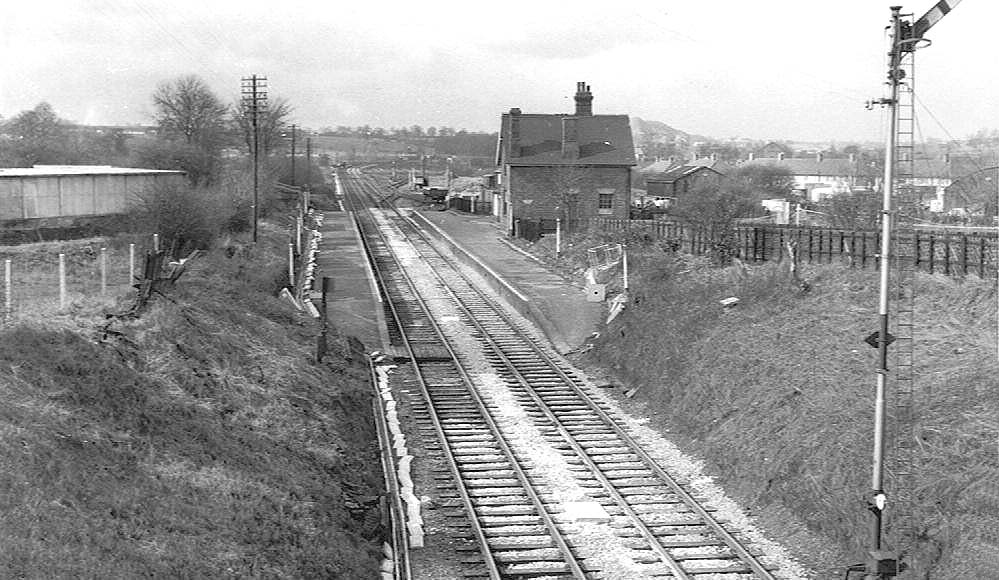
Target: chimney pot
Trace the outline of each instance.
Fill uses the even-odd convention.
[[[510,110],[510,114],[513,115],[520,115],[522,112],[520,108],[511,108]]]
[[[577,83],[577,91],[575,97],[575,116],[593,116],[592,105],[593,96],[588,85],[583,81]]]

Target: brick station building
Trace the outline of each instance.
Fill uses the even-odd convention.
[[[631,192],[631,167],[636,165],[632,135],[628,115],[594,115],[592,106],[593,96],[585,82],[579,82],[575,96],[575,112],[571,114],[545,114],[523,113],[517,107],[502,115],[496,157],[500,186],[500,206],[496,211],[512,233],[516,219],[577,219],[597,216],[620,218],[628,218]]]

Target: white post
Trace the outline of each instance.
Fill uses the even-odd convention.
[[[561,218],[556,218],[556,247],[555,251],[556,259],[560,256],[561,239]]]
[[[295,283],[294,260],[294,246],[291,242],[288,245],[288,265],[289,285],[294,289]]]
[[[298,214],[296,222],[296,248],[298,253],[301,254],[302,248],[302,241],[303,219],[303,213],[300,207]]]
[[[625,245],[622,245],[622,251],[623,289],[626,294],[628,287],[628,269],[627,250]]]
[[[470,197],[471,203],[471,212],[469,213],[475,214],[476,197],[472,197],[471,199]]]
[[[159,243],[159,235],[154,233],[153,236],[153,250],[154,252],[158,252],[160,248]]]
[[[129,247],[129,286],[133,285],[135,282],[135,244],[130,242]]]
[[[58,258],[59,295],[60,307],[62,309],[66,308],[67,302],[66,274],[65,261],[65,253],[59,253]]]
[[[5,305],[4,314],[5,319],[8,323],[12,318],[12,259],[5,259],[5,290],[4,303]]]
[[[100,277],[101,289],[100,291],[102,295],[106,294],[107,286],[107,249],[103,247],[100,250]]]

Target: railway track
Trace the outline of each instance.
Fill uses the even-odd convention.
[[[437,249],[433,240],[410,219],[392,211],[357,214],[395,324],[392,338],[402,345],[427,404],[425,408],[455,481],[455,493],[469,518],[471,532],[480,548],[482,578],[588,578],[661,577],[710,579],[769,579],[774,577],[764,560],[692,493],[667,473],[625,429],[615,415],[589,395],[589,388],[576,371],[490,296],[455,262]],[[566,520],[545,476],[518,443],[517,426],[505,421],[498,402],[505,396],[515,401],[540,437],[563,458],[575,485],[605,510],[612,530],[644,576],[621,576],[591,563],[600,559],[574,539],[573,522]],[[363,177],[350,184],[356,205],[362,199],[379,200],[378,187]],[[475,382],[484,364],[498,378],[507,394],[489,394]],[[465,350],[451,347],[461,325],[482,351],[478,361]],[[416,281],[407,269],[422,269]]]

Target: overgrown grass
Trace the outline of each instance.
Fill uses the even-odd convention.
[[[129,292],[133,282],[129,280],[129,243],[135,243],[135,272],[141,273],[144,251],[152,246],[152,237],[121,234],[113,237],[99,237],[8,246],[0,246],[0,263],[7,259],[11,260],[11,272],[12,314],[15,319],[40,319],[60,314],[59,295],[58,254],[65,254],[67,295],[69,303],[66,313],[89,308],[96,304],[109,307]],[[106,292],[101,295],[101,275],[100,252],[103,247],[107,253]]]
[[[326,364],[316,366],[310,359],[317,328],[272,294],[283,274],[283,239],[278,231],[265,227],[259,247],[210,253],[138,319],[113,324],[109,336],[99,332],[100,311],[22,322],[0,332],[0,480],[0,568],[4,577],[27,578],[244,577],[317,578],[364,578],[376,575],[380,531],[376,502],[381,479],[372,429],[366,368],[352,364],[336,349]]]
[[[634,302],[603,334],[590,354],[590,361],[610,368],[660,412],[665,427],[685,435],[722,475],[727,487],[757,505],[780,504],[860,560],[865,553],[870,522],[864,503],[869,491],[875,352],[861,340],[876,328],[877,273],[829,265],[805,268],[811,289],[803,294],[781,265],[716,269],[697,259],[675,256],[650,247],[643,255],[634,251]],[[991,578],[999,568],[999,402],[995,281],[917,275],[915,366],[917,397],[916,521],[921,535],[914,551],[916,576],[946,579]],[[580,262],[579,250],[592,242],[574,243],[563,263]],[[735,309],[725,309],[717,301],[733,295],[741,300]],[[889,518],[888,538],[895,538]],[[829,569],[845,563],[827,562]]]

